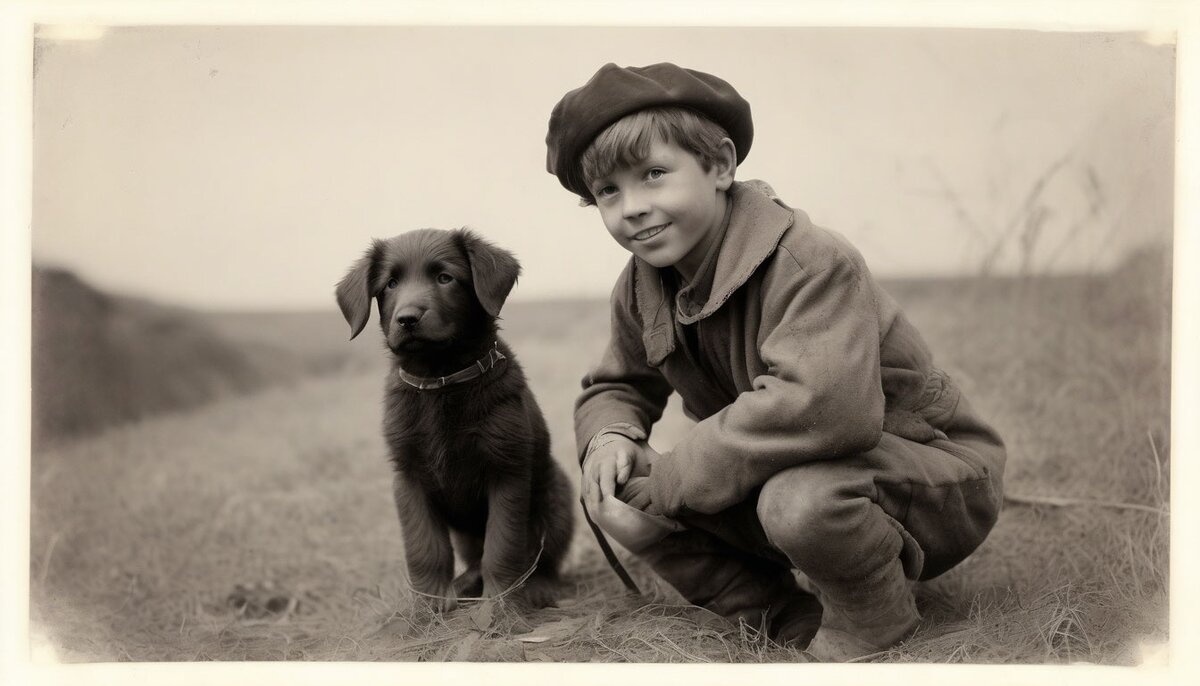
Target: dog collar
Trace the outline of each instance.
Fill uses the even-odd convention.
[[[434,389],[465,382],[482,376],[507,359],[498,349],[498,340],[485,356],[475,361],[471,366],[449,375],[436,377],[420,377],[409,374],[401,368],[397,367],[397,373],[400,379],[409,385],[419,390]]]

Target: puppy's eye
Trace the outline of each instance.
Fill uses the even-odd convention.
[[[388,281],[386,285],[387,289],[395,289],[398,285],[398,281],[393,278]]]
[[[450,283],[454,281],[454,277],[447,273],[444,272],[437,275],[436,279],[437,283],[445,285]]]

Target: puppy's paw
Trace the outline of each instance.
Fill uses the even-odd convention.
[[[421,589],[415,589],[414,602],[420,608],[437,613],[449,612],[456,609],[458,605],[457,598],[451,584],[443,585]]]
[[[556,606],[556,602],[560,591],[560,584],[551,579],[535,575],[527,580],[519,591],[525,603],[533,609]]]
[[[458,602],[451,589],[447,589],[444,596],[438,598],[435,606],[438,612],[450,612],[458,608]]]
[[[454,580],[452,584],[455,595],[461,598],[477,598],[482,596],[484,584],[482,574],[478,566],[470,567],[457,577]]]

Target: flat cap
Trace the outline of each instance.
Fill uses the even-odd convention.
[[[680,67],[669,62],[640,67],[622,67],[609,63],[600,68],[585,85],[569,92],[557,103],[551,114],[547,138],[547,171],[557,176],[564,188],[585,197],[591,196],[580,170],[580,158],[592,141],[609,126],[628,114],[651,107],[676,106],[690,109],[710,119],[726,130],[736,149],[738,164],[745,159],[753,138],[753,127],[749,103],[727,82],[710,74]]]

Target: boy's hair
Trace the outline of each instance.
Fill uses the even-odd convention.
[[[707,117],[683,107],[653,107],[634,112],[623,117],[602,131],[582,154],[579,165],[585,183],[590,184],[594,180],[608,175],[617,169],[634,165],[649,156],[650,146],[656,141],[675,144],[692,154],[707,173],[717,161],[721,141],[729,136],[725,129]],[[595,200],[590,192],[581,196],[581,205],[595,205]]]

